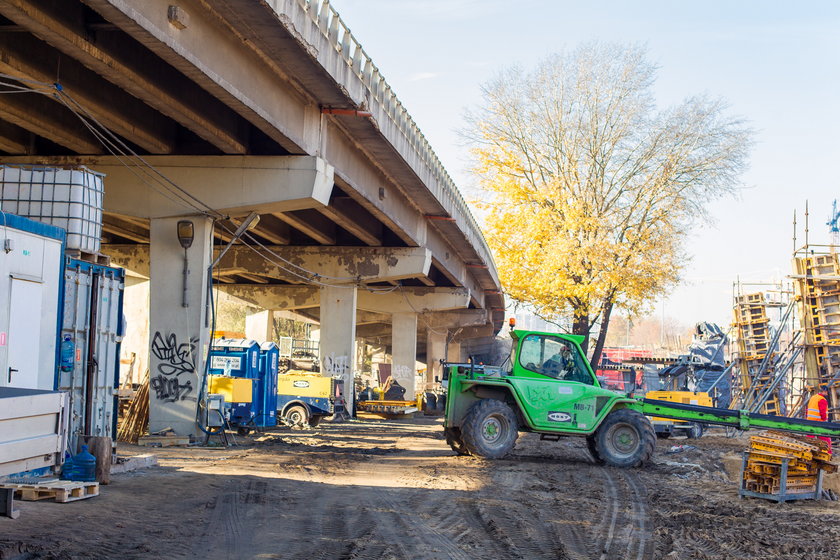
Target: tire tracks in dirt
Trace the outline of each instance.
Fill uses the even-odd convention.
[[[601,531],[597,530],[593,536],[599,544],[600,560],[606,560],[619,557],[637,560],[644,560],[653,557],[650,525],[646,505],[646,488],[634,472],[618,472],[612,467],[593,467],[603,476],[606,495],[606,517],[609,521]]]
[[[653,558],[655,552],[652,539],[652,523],[647,510],[648,491],[638,474],[631,469],[618,469],[613,467],[598,465],[586,450],[581,449],[580,454],[589,465],[587,471],[594,471],[604,479],[603,487],[605,495],[603,502],[605,506],[603,514],[597,524],[591,529],[592,541],[595,546],[590,545],[590,554],[597,555],[602,560],[608,560],[614,558],[625,558],[635,560],[644,560]]]
[[[239,557],[243,546],[247,546],[252,540],[254,528],[252,524],[246,522],[242,519],[247,513],[250,504],[264,503],[264,498],[259,497],[266,489],[266,483],[252,479],[233,479],[228,481],[218,494],[207,506],[213,510],[206,527],[202,541],[205,546],[205,558],[210,560],[221,559],[234,559]]]

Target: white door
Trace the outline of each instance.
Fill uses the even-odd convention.
[[[42,313],[42,283],[13,278],[11,279],[9,328],[7,341],[8,349],[8,371],[0,372],[4,377],[2,385],[23,388],[47,389],[52,387],[38,387],[38,373],[40,357],[40,341]]]

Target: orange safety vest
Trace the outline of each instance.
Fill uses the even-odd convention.
[[[821,395],[818,394],[811,397],[808,402],[806,416],[807,420],[819,421],[823,421],[820,413],[820,409],[819,405],[821,401],[827,400]]]

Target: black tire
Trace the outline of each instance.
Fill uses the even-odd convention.
[[[314,427],[313,428],[318,426],[323,416],[319,415],[316,415],[309,418],[309,423],[310,427]]]
[[[650,459],[654,451],[656,438],[654,430],[649,420],[639,412],[629,409],[618,409],[610,413],[603,422],[596,433],[596,445],[598,454],[608,465],[623,468],[641,466]]]
[[[300,405],[294,405],[287,409],[284,414],[284,419],[286,423],[292,426],[308,424],[309,416],[307,409]]]
[[[460,456],[466,456],[471,454],[467,449],[461,437],[461,433],[459,428],[456,428],[444,428],[444,432],[447,443],[456,454]]]
[[[250,428],[242,426],[241,426],[237,428],[237,434],[241,436],[246,436],[250,433]]]
[[[461,438],[467,450],[473,455],[490,459],[499,459],[508,454],[514,447],[518,434],[518,424],[516,416],[511,408],[505,403],[496,399],[482,399],[470,407],[461,426]]]
[[[598,452],[597,447],[596,436],[587,436],[586,439],[588,449],[593,459],[596,464],[605,464],[603,459]]]
[[[704,430],[702,425],[698,423],[691,423],[691,427],[687,430],[686,435],[688,439],[699,439],[703,434]]]

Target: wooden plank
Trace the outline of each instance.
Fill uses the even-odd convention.
[[[190,441],[188,436],[143,436],[138,439],[138,445],[145,446],[156,446],[165,447],[183,445],[189,445]]]

